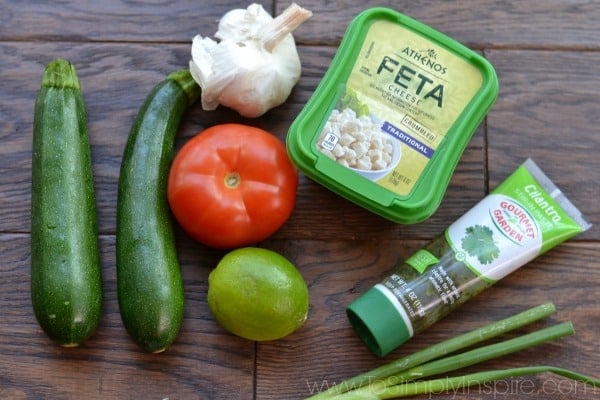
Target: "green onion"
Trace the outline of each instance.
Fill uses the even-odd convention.
[[[556,310],[554,304],[550,303],[543,304],[507,318],[487,325],[466,333],[430,346],[426,348],[360,375],[355,376],[309,398],[315,400],[331,399],[340,394],[389,377],[411,368],[489,339],[524,326],[553,314]]]
[[[444,373],[462,368],[495,358],[537,345],[552,340],[575,333],[571,322],[566,322],[554,326],[536,331],[528,334],[504,341],[474,349],[463,353],[443,358],[416,366],[382,380],[374,381],[369,385],[363,387],[355,391],[356,394],[382,393],[386,388],[410,381]]]
[[[554,326],[543,329],[521,336],[508,340],[474,349],[467,352],[425,363],[398,374],[390,377],[389,380],[396,380],[396,383],[418,379],[443,373],[472,365],[508,354],[565,336],[574,334],[573,325],[569,322],[565,322]]]

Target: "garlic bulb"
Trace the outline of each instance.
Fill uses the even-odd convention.
[[[304,9],[293,3],[281,15],[274,19],[258,4],[252,4],[246,9],[233,9],[221,17],[215,37],[220,41],[198,35],[193,38],[191,53],[190,70],[192,76],[202,89],[201,102],[204,110],[214,110],[220,105],[230,107],[246,117],[259,117],[270,109],[284,103],[300,76],[301,64],[291,32],[312,15],[310,11]]]

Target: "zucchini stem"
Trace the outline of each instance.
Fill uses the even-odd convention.
[[[57,58],[50,62],[45,69],[42,78],[41,87],[67,88],[80,90],[80,84],[75,67],[72,63],[65,59]]]
[[[183,69],[181,70],[175,71],[169,74],[167,78],[168,79],[178,84],[186,94],[188,98],[189,105],[193,105],[197,101],[201,94],[201,90],[199,85],[195,81],[190,73],[189,69]]]

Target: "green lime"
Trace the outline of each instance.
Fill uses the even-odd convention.
[[[291,262],[277,252],[259,248],[247,247],[234,250],[226,254],[209,276],[208,303],[212,313],[218,322],[231,333],[250,340],[263,341],[283,338],[302,326],[307,318],[309,305],[309,295],[307,286],[301,274]]]

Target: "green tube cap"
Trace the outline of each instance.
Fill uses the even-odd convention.
[[[347,307],[347,316],[351,324],[360,338],[375,355],[383,357],[412,337],[412,327],[407,319],[403,315],[405,311],[395,297],[384,288],[380,288],[376,285],[358,298]]]

